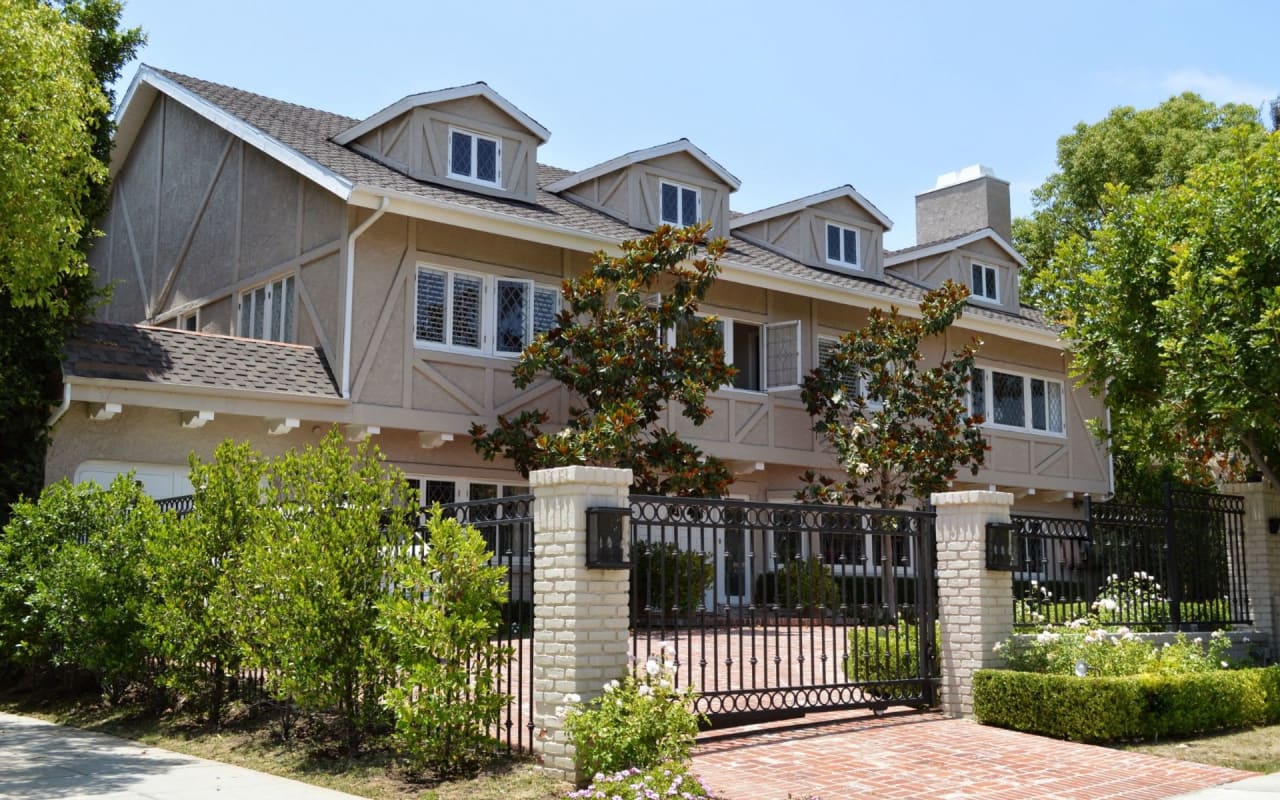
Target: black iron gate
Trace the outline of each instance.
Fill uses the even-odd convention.
[[[821,710],[933,705],[935,693],[936,609],[933,513],[664,497],[631,498],[633,550],[631,615],[633,656],[641,660],[660,655],[664,647],[675,648],[679,682],[698,690],[697,708],[716,727],[764,719],[794,717]]]
[[[493,562],[507,569],[508,600],[503,609],[503,623],[496,635],[498,644],[511,648],[511,659],[499,669],[498,688],[510,696],[494,736],[508,748],[532,752],[534,728],[533,715],[533,658],[532,641],[534,608],[533,599],[533,544],[532,495],[519,495],[497,499],[472,501],[441,506],[442,512],[478,529],[494,554]]]

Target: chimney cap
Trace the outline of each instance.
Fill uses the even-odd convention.
[[[934,190],[945,188],[985,177],[998,179],[993,168],[982,164],[974,164],[955,171],[942,174],[936,180]]]

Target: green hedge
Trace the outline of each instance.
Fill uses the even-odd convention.
[[[974,708],[977,719],[984,724],[1086,742],[1093,742],[1189,735],[1207,731],[1280,722],[1280,665],[1272,667],[1165,676],[1083,677],[983,669],[974,676]]]

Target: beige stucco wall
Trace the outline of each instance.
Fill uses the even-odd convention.
[[[161,94],[157,98],[114,185],[112,207],[102,226],[106,236],[96,244],[89,258],[102,284],[115,287],[110,302],[99,311],[100,318],[113,322],[170,324],[177,314],[199,311],[200,330],[212,333],[235,333],[239,292],[286,275],[297,276],[298,294],[292,338],[301,343],[326,346],[339,339],[338,273],[345,218],[343,203],[330,193]]]

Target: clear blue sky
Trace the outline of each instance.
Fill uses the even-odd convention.
[[[1015,215],[1030,211],[1030,193],[1054,168],[1056,139],[1081,121],[1097,121],[1116,105],[1150,106],[1187,89],[1213,100],[1261,104],[1280,94],[1276,31],[1280,28],[1280,2],[1153,2],[1134,0],[1035,2],[884,0],[880,2],[710,2],[654,0],[633,3],[479,0],[387,0],[332,2],[126,0],[124,23],[143,26],[149,37],[141,62],[361,119],[408,94],[483,80],[552,131],[539,160],[577,170],[630,151],[687,136],[743,181],[732,200],[734,209],[746,212],[850,182],[895,221],[885,245],[894,249],[914,243],[914,194],[932,186],[937,175],[980,161],[1011,182]],[[129,65],[116,95],[121,96],[137,66]]]

